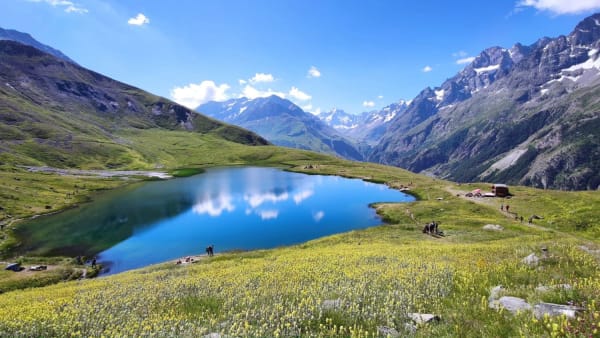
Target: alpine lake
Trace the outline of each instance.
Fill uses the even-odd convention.
[[[93,198],[93,202],[50,216],[39,217],[22,225],[17,234],[22,244],[22,249],[33,255],[49,256],[54,255],[97,257],[98,262],[104,266],[103,275],[113,274],[187,256],[204,254],[206,246],[213,245],[216,253],[227,251],[263,249],[296,244],[329,235],[378,225],[383,223],[369,204],[379,202],[414,202],[414,197],[380,184],[334,176],[309,175],[289,172],[273,168],[237,167],[210,169],[201,174],[184,178],[146,182],[99,194]]]

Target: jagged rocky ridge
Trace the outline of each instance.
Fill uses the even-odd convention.
[[[543,38],[528,47],[518,44],[509,49],[494,47],[485,50],[468,66],[438,87],[425,89],[413,100],[404,113],[397,116],[390,122],[384,135],[368,156],[368,160],[402,167],[417,172],[422,172],[462,182],[479,180],[504,182],[546,188],[569,189],[599,189],[600,182],[600,13],[587,18],[577,25],[571,34],[554,38]]]

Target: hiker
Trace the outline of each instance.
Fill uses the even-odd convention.
[[[94,257],[91,264],[92,268],[96,268],[96,257]]]
[[[505,205],[501,204],[500,209],[502,211],[504,211],[504,206]]]
[[[206,246],[205,252],[206,250],[206,255],[209,256],[211,255],[211,248],[209,245],[207,248]]]
[[[509,205],[507,204],[505,208],[507,213],[508,211],[509,213]]]
[[[214,245],[213,243],[210,247],[209,245],[210,251],[210,256],[214,256]]]
[[[431,229],[434,234],[438,234],[438,223],[434,221],[432,223],[432,229]]]
[[[523,219],[524,219],[522,215],[520,217],[520,222],[523,223]]]

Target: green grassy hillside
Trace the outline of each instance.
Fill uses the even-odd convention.
[[[442,317],[439,323],[417,325],[416,336],[496,337],[501,336],[560,336],[595,335],[600,312],[595,301],[600,297],[600,279],[598,229],[600,195],[596,192],[561,192],[512,187],[515,196],[509,200],[464,198],[462,194],[477,187],[487,190],[487,185],[460,185],[413,174],[397,168],[341,160],[320,155],[274,147],[248,147],[230,143],[211,144],[204,139],[185,144],[178,132],[165,132],[158,138],[148,131],[126,135],[134,142],[143,143],[148,154],[165,152],[164,159],[174,166],[207,166],[227,164],[277,165],[312,174],[332,174],[388,183],[392,187],[408,186],[421,200],[406,204],[384,204],[375,206],[388,225],[332,236],[295,246],[271,250],[223,254],[188,265],[162,264],[105,278],[62,283],[48,287],[8,292],[0,296],[0,335],[51,336],[200,336],[212,333],[235,336],[382,336],[382,326],[393,328],[403,335],[409,334],[409,312],[436,313]],[[585,309],[577,319],[553,318],[536,318],[527,312],[515,315],[487,307],[490,288],[503,284],[502,295],[522,297],[532,304],[542,301],[565,304],[571,302]],[[501,212],[499,206],[508,202],[515,213],[528,216],[531,212],[544,217],[531,225],[514,219],[514,215]],[[422,225],[434,219],[439,222],[446,236],[437,238],[421,233]],[[539,265],[530,267],[520,261],[532,252],[541,257]],[[505,230],[496,232],[481,229],[486,224],[500,224]],[[171,146],[167,149],[157,149],[159,138]],[[540,291],[539,286],[547,286],[548,291]],[[227,151],[214,152],[216,146]],[[314,169],[305,169],[307,164],[313,164]]]

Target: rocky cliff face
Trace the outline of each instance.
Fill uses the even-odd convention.
[[[597,189],[600,185],[600,166],[598,159],[600,155],[600,14],[582,20],[570,35],[553,38],[542,38],[530,46],[515,45],[509,49],[494,47],[485,50],[469,65],[455,76],[444,82],[440,87],[424,89],[411,103],[405,112],[392,120],[381,140],[367,158],[372,161],[395,165],[419,172],[429,173],[459,181],[483,180],[532,185],[537,187],[567,189]]]

